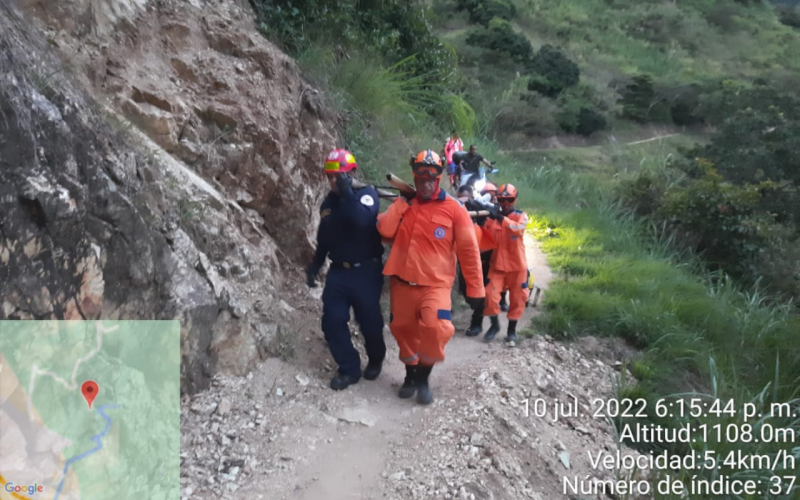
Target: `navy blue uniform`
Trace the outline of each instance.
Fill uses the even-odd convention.
[[[331,267],[327,276],[322,297],[323,303],[322,328],[332,354],[339,367],[339,374],[361,377],[360,358],[352,343],[348,324],[351,306],[364,336],[366,350],[370,361],[378,363],[384,360],[386,349],[383,337],[383,319],[380,307],[380,298],[383,285],[382,264],[383,245],[376,226],[379,204],[377,191],[370,185],[344,194],[330,193],[321,205],[321,220],[317,237],[317,248],[315,257],[309,269],[312,274],[316,275],[328,256],[331,260]]]

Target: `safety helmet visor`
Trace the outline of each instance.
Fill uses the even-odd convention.
[[[497,202],[501,204],[514,204],[516,200],[516,197],[508,197],[498,196],[497,198]]]
[[[340,167],[340,163],[337,161],[326,161],[324,166],[324,170],[326,174],[336,174],[340,172],[341,171]]]
[[[416,163],[411,166],[415,177],[431,178],[434,179],[440,177],[443,171],[443,167],[441,165],[421,164]]]

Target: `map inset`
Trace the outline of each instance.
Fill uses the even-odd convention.
[[[180,463],[180,323],[175,321],[0,321],[0,500],[13,499],[93,500],[124,499],[179,500]],[[90,410],[80,386],[89,380],[97,382],[97,393]]]

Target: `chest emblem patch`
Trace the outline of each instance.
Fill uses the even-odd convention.
[[[434,235],[436,239],[441,239],[445,237],[445,229],[441,227],[437,227],[434,231]]]
[[[372,196],[368,195],[363,195],[360,199],[360,203],[364,205],[369,207],[374,205],[374,200]]]

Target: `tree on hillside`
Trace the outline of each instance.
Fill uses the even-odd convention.
[[[662,122],[670,120],[670,103],[667,95],[655,88],[652,77],[647,74],[641,74],[633,77],[631,82],[627,84],[622,93],[621,103],[623,116],[632,120],[642,123],[653,121],[658,121]]]
[[[796,293],[800,290],[800,274],[794,275],[800,264],[800,98],[768,88],[742,89],[728,85],[703,103],[716,121],[717,131],[708,144],[690,149],[671,166],[682,174],[670,183],[644,171],[637,180],[625,185],[623,197],[638,213],[667,224],[677,232],[679,243],[703,252],[709,262],[738,277],[745,277],[751,282],[761,277],[779,290]]]
[[[512,26],[508,21],[498,18],[494,18],[489,23],[488,28],[480,28],[473,30],[467,35],[466,42],[471,45],[483,47],[488,49],[506,53],[515,60],[520,62],[529,60],[533,51],[530,43],[525,36],[514,31]]]
[[[430,22],[425,6],[421,0],[248,0],[257,16],[258,26],[262,33],[291,54],[297,54],[315,43],[327,44],[335,30],[336,43],[344,48],[366,48],[383,57],[390,66],[404,60],[404,70],[420,78],[427,84],[450,84],[457,70],[457,60],[454,50],[444,44],[438,37]]]
[[[792,97],[793,104],[781,109],[771,104],[761,108],[748,108],[740,111],[724,121],[711,143],[688,152],[693,157],[704,158],[716,165],[717,170],[724,179],[737,185],[755,184],[767,182],[771,191],[770,196],[763,198],[761,204],[762,209],[774,215],[777,222],[791,224],[800,230],[800,159],[800,100]]]
[[[559,94],[557,101],[559,108],[555,118],[562,130],[571,133],[577,133],[584,136],[589,136],[594,133],[606,129],[607,121],[599,109],[603,106],[591,85],[579,84],[570,87]]]
[[[762,86],[749,89],[731,82],[726,81],[721,83],[719,87],[702,95],[700,101],[699,112],[711,124],[715,126],[721,125],[735,115],[738,111],[750,108],[763,110],[772,107],[779,109],[788,120],[795,121],[800,121],[800,105],[798,105],[798,96],[766,86]]]
[[[493,18],[498,18],[506,20],[510,20],[514,18],[516,14],[516,7],[510,0],[457,0],[457,6],[458,10],[465,10],[469,12],[469,17],[471,22],[478,23],[487,26]]]
[[[550,97],[555,97],[563,90],[578,84],[580,77],[580,71],[577,65],[556,48],[550,45],[544,45],[531,60],[528,66],[531,76],[528,85],[528,90],[535,91]]]

